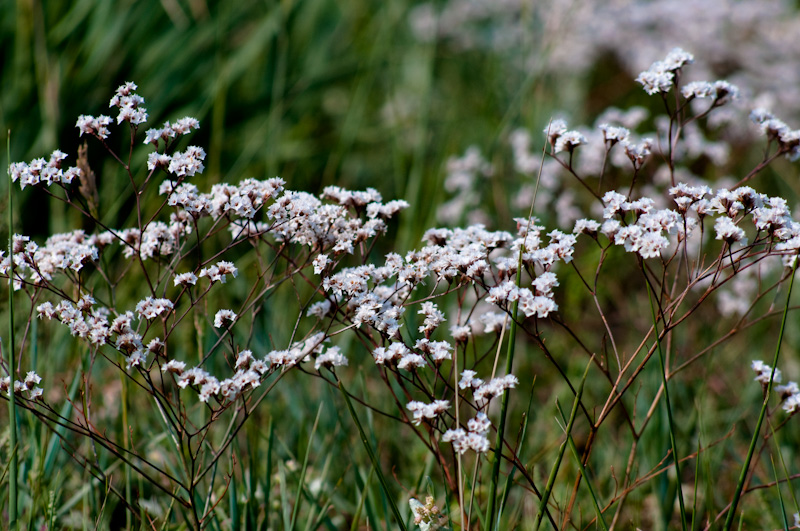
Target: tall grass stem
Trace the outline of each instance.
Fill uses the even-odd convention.
[[[387,481],[381,470],[377,457],[374,452],[363,428],[354,409],[351,401],[342,381],[339,379],[338,384],[339,389],[343,396],[349,412],[357,427],[363,444],[366,450],[380,482],[393,514],[397,520],[398,524],[403,531],[407,529],[404,521],[394,500],[391,495]]]
[[[666,369],[665,362],[657,325],[658,320],[653,299],[651,290],[648,289],[648,297],[650,303],[654,334],[660,361],[660,372],[664,389],[665,402],[667,411],[670,439],[677,479],[677,492],[679,503],[682,530],[686,531],[687,527],[687,520],[681,480],[680,460],[677,448],[674,423],[666,373]]]
[[[536,518],[533,529],[538,530],[540,526],[547,507],[548,501],[553,489],[560,465],[567,447],[567,440],[560,446],[557,458],[552,467],[544,492],[542,493]],[[594,360],[594,355],[587,365],[576,393],[569,419],[565,431],[567,438],[569,438],[572,430],[590,367]]]
[[[597,517],[597,519],[601,526],[606,531],[608,531],[608,526],[604,519],[598,500],[597,494],[591,481],[587,473],[571,434],[567,436],[567,442],[578,467],[590,492],[590,494]],[[560,405],[557,400],[556,405],[563,421],[566,422],[567,420],[562,411]]]
[[[18,525],[17,518],[17,470],[18,466],[16,408],[14,386],[16,370],[15,363],[14,309],[13,284],[14,272],[13,249],[13,185],[10,168],[10,131],[8,131],[7,140],[7,158],[9,162],[8,175],[8,199],[7,203],[8,223],[8,235],[9,241],[8,245],[9,267],[8,296],[8,315],[9,337],[8,362],[10,383],[9,394],[9,447],[11,452],[9,466],[9,530],[16,530]]]
[[[766,414],[768,404],[777,365],[783,337],[785,331],[792,290],[797,266],[798,256],[795,256],[790,278],[789,287],[787,293],[776,347],[772,363],[772,372],[764,394],[762,405],[757,423],[750,444],[748,451],[734,494],[723,528],[725,531],[729,531],[732,527],[735,516],[737,506],[743,491],[749,469],[759,436],[761,427]]]

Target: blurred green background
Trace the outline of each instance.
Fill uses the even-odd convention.
[[[401,237],[405,248],[433,223],[432,206],[440,197],[444,160],[475,142],[491,148],[519,123],[533,123],[552,110],[535,108],[533,94],[544,87],[543,79],[498,65],[493,54],[480,51],[459,51],[413,38],[408,19],[413,3],[403,0],[306,0],[273,2],[210,2],[203,0],[41,2],[36,0],[0,1],[0,47],[2,51],[0,128],[11,133],[11,157],[14,161],[46,156],[57,147],[68,153],[73,161],[79,141],[75,121],[80,114],[110,114],[107,103],[116,87],[126,81],[135,81],[150,113],[149,128],[188,115],[200,119],[201,129],[188,140],[207,149],[205,176],[194,181],[202,188],[213,182],[281,176],[292,189],[315,192],[330,184],[354,188],[376,187],[386,199],[407,198],[414,208]],[[22,195],[21,231],[36,236],[63,229],[63,219],[26,190]],[[109,187],[115,167],[94,168],[103,186]],[[96,146],[90,146],[90,161],[105,160]],[[123,146],[125,135],[112,136],[112,140]],[[531,51],[523,46],[518,51],[521,58]]]

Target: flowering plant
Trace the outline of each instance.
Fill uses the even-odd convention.
[[[236,448],[248,420],[288,373],[304,373],[341,390],[399,526],[405,521],[352,401],[406,426],[428,454],[456,508],[439,511],[433,498],[410,504],[415,522],[426,527],[497,528],[510,499],[531,497],[536,503],[529,517],[553,524],[588,516],[572,514],[582,482],[590,486],[594,520],[604,527],[626,517],[629,500],[674,467],[680,521],[686,526],[685,462],[711,450],[718,441],[700,441],[692,454],[673,418],[675,389],[688,385],[680,379],[724,341],[782,311],[760,303],[781,288],[790,294],[800,242],[800,228],[784,199],[743,186],[778,157],[799,158],[800,134],[763,109],[751,115],[768,139],[764,158],[734,186],[716,189],[698,179],[681,181],[690,153],[683,149],[684,133],[736,98],[738,89],[725,81],[681,83],[681,72],[694,58],[678,48],[636,78],[647,93],[661,99],[667,111],[653,136],[640,138],[622,123],[604,122],[593,132],[568,129],[565,121],[553,119],[544,130],[545,153],[538,159],[540,176],[545,161],[576,181],[590,217],[575,218],[572,229],[546,229],[538,217],[535,191],[526,216],[517,216],[514,231],[490,230],[483,224],[427,230],[420,249],[374,256],[392,218],[408,206],[404,200],[385,201],[376,190],[352,191],[330,186],[318,196],[288,189],[281,178],[214,185],[205,193],[190,180],[204,171],[205,150],[194,145],[178,150],[182,138],[200,126],[190,117],[144,132],[143,144],[153,146],[141,172],[133,155],[148,113],[134,83],[120,86],[110,103],[118,116],[79,116],[79,134],[92,137],[121,167],[131,193],[131,226],[118,228],[98,209],[95,178],[83,148],[75,167],[66,167],[66,153],[10,165],[11,179],[22,188],[34,187],[71,207],[95,228],[51,235],[43,244],[15,234],[10,255],[1,256],[0,272],[29,303],[21,345],[12,353],[19,369],[0,380],[0,391],[58,435],[74,459],[102,483],[136,517],[144,505],[131,495],[131,477],[138,478],[182,510],[188,524],[201,529],[216,517],[225,492],[236,487]],[[79,369],[63,393],[36,373],[25,356],[36,318],[58,323],[81,343]],[[560,410],[559,450],[546,480],[531,468],[546,452],[532,454],[528,428],[534,395],[531,367],[573,404],[570,415]],[[800,397],[796,383],[775,388],[780,373],[761,362],[753,363],[766,398],[740,483],[732,492],[733,503],[708,517],[731,519],[743,491],[765,410],[774,389],[786,414],[795,414]],[[622,476],[611,481],[589,472],[594,449],[604,437],[622,438],[631,445]],[[91,382],[116,372],[120,380],[122,431],[108,430]],[[719,303],[719,314],[740,316],[728,329],[699,348],[691,339],[712,299]],[[266,333],[263,317],[280,292],[294,301],[290,331]],[[634,466],[656,420],[666,425],[671,439],[644,473]],[[128,408],[135,401],[161,420],[162,437],[144,452],[145,434]],[[564,504],[550,497],[567,447],[574,453],[576,472]],[[660,360],[657,388],[642,419],[637,386],[652,372],[653,356]],[[749,274],[759,279],[748,300],[724,301],[725,289]],[[524,130],[511,137],[517,169],[534,168]],[[520,416],[516,441],[508,427],[515,414],[509,398],[515,388],[528,408]],[[125,469],[125,486],[116,485],[99,454],[111,455]],[[118,152],[110,142],[114,122],[130,129],[130,144]],[[472,163],[451,166],[490,175],[493,171],[472,151]],[[352,390],[355,364],[371,376],[361,392]],[[616,294],[628,292],[630,308],[614,303]],[[661,186],[648,168],[660,159]]]

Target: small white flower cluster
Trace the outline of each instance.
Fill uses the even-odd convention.
[[[480,316],[479,320],[484,324],[484,333],[496,333],[498,334],[502,332],[504,327],[508,329],[510,325],[508,322],[508,317],[506,313],[492,312],[486,312]]]
[[[348,360],[341,352],[339,346],[334,346],[329,348],[323,353],[318,356],[315,361],[315,370],[319,371],[322,366],[332,367],[348,366]]]
[[[312,263],[314,268],[314,274],[321,274],[332,264],[332,260],[325,254],[319,254],[314,259]]]
[[[656,258],[671,245],[668,236],[676,237],[679,242],[692,232],[711,213],[721,214],[714,224],[716,239],[729,243],[747,244],[746,233],[740,225],[746,217],[750,218],[758,231],[775,240],[772,253],[786,258],[785,265],[791,268],[792,252],[800,248],[800,223],[793,221],[784,199],[758,193],[749,187],[740,187],[733,190],[721,189],[712,195],[711,189],[705,185],[695,186],[680,183],[669,190],[678,210],[656,209],[654,199],[646,198],[629,201],[626,196],[614,191],[607,192],[602,198],[604,205],[603,217],[607,220],[601,224],[591,219],[580,219],[575,225],[574,234],[587,234],[596,238],[598,229],[616,245],[623,245],[628,252],[636,252],[643,258]],[[626,213],[633,213],[635,222],[626,221]],[[692,211],[697,217],[687,217]]]
[[[426,337],[430,337],[431,333],[437,329],[446,319],[444,313],[439,310],[435,303],[427,301],[421,305],[421,309],[417,313],[425,316],[423,323],[418,329],[419,333],[424,333]]]
[[[443,520],[440,509],[435,504],[435,499],[429,495],[426,499],[426,504],[422,505],[419,501],[414,498],[409,498],[409,505],[414,515],[414,524],[420,527],[420,531],[437,531],[443,527],[440,522]]]
[[[519,381],[512,373],[501,377],[492,378],[488,383],[481,379],[476,377],[477,372],[470,370],[464,370],[461,375],[461,379],[458,385],[460,389],[472,389],[475,400],[485,405],[489,401],[494,398],[503,394],[506,389],[515,388]]]
[[[176,274],[173,279],[174,286],[180,285],[185,286],[196,285],[198,278],[193,272],[186,272],[184,273]]]
[[[777,142],[780,151],[786,154],[786,157],[793,161],[800,159],[800,130],[793,130],[784,122],[776,117],[770,112],[761,108],[752,111],[749,118],[755,123],[759,125],[762,133],[767,135],[768,140]]]
[[[447,430],[441,438],[442,442],[451,442],[455,451],[460,454],[464,454],[468,450],[472,450],[478,453],[486,453],[490,448],[490,444],[487,435],[491,427],[491,423],[486,414],[482,412],[478,412],[475,418],[468,420],[468,431],[461,428]]]
[[[224,328],[229,329],[236,320],[238,316],[232,310],[224,309],[216,312],[214,319],[214,327],[219,328]]]
[[[157,256],[171,256],[180,249],[180,243],[186,235],[191,234],[192,226],[189,219],[173,214],[169,224],[159,221],[155,221],[148,224],[143,233],[139,229],[131,228],[120,231],[115,235],[110,233],[105,233],[112,241],[116,239],[123,247],[123,255],[128,258],[139,256],[145,261]]]
[[[119,87],[109,103],[109,107],[117,107],[119,111],[117,118],[117,124],[127,120],[131,125],[136,126],[147,121],[147,111],[143,106],[144,102],[144,98],[134,92],[137,88],[136,84],[132,82],[127,82]]]
[[[379,285],[389,278],[403,261],[399,256],[387,257],[387,266],[377,267],[372,264],[345,269],[323,280],[323,288],[333,294],[338,299],[346,299],[347,304],[346,309],[357,327],[367,323],[390,339],[397,335],[402,324],[400,320],[406,311],[401,302],[404,293],[410,291],[407,286],[385,286]],[[370,289],[370,281],[378,285]],[[328,307],[327,313],[332,309]]]
[[[384,365],[395,360],[399,369],[410,370],[426,366],[426,362],[423,356],[411,351],[402,343],[393,343],[386,347],[379,347],[373,350],[372,354],[376,364],[380,365]]]
[[[782,409],[790,415],[800,411],[800,388],[796,382],[792,381],[785,385],[775,385],[774,389],[782,403]],[[773,376],[773,371],[771,367],[760,360],[754,360],[751,364],[751,368],[756,374],[755,381],[758,381],[765,390],[768,385],[771,377],[774,384],[779,384],[782,380],[782,375],[780,369],[775,368]]]
[[[357,211],[365,206],[367,215],[366,219],[351,214],[347,206],[326,204],[313,195],[301,192],[287,191],[267,209],[267,216],[274,222],[270,230],[276,239],[281,242],[289,242],[307,246],[326,252],[330,250],[337,254],[345,253],[352,254],[356,245],[385,232],[387,228],[386,219],[408,205],[404,201],[385,205],[380,203],[381,197],[376,191],[356,192],[346,192],[335,187],[327,187],[322,195],[354,207]]]
[[[178,386],[182,388],[192,387],[198,390],[200,401],[207,402],[214,396],[221,402],[232,401],[243,392],[260,386],[261,380],[267,373],[279,367],[289,368],[299,363],[310,361],[311,354],[316,354],[315,371],[325,367],[348,366],[348,361],[337,346],[324,349],[324,333],[317,333],[302,341],[296,343],[286,350],[271,351],[261,359],[257,359],[250,350],[242,350],[237,356],[233,376],[221,381],[201,367],[197,367],[187,370],[184,361],[171,360],[161,366],[161,371],[175,376]]]
[[[162,372],[172,374],[176,379],[176,383],[182,390],[190,386],[198,390],[200,402],[207,402],[214,396],[220,403],[233,401],[245,391],[259,387],[261,383],[261,377],[269,371],[268,364],[261,360],[255,359],[250,350],[244,350],[238,354],[235,368],[236,372],[233,376],[221,381],[200,367],[186,370],[184,362],[172,360],[161,367]]]
[[[78,308],[69,301],[63,300],[54,307],[50,302],[41,303],[36,309],[38,318],[56,319],[70,329],[70,333],[74,336],[88,339],[91,344],[97,346],[106,344],[110,339],[112,333],[120,333],[119,331],[110,327],[108,321],[109,311],[104,308],[93,308],[94,299],[85,295],[78,301]],[[141,339],[138,335],[132,340],[134,344],[130,351],[141,347]]]
[[[439,364],[446,360],[451,360],[452,356],[451,351],[453,350],[453,346],[449,343],[445,341],[431,341],[427,338],[423,338],[416,341],[414,348],[430,356],[435,364]],[[457,327],[460,328],[468,328],[466,327]]]
[[[13,391],[15,395],[20,396],[26,392],[28,400],[41,400],[43,397],[43,389],[37,385],[42,381],[40,376],[33,371],[29,371],[26,375],[24,381],[15,380],[13,386]],[[11,377],[0,378],[0,392],[10,396],[11,390]]]
[[[610,147],[620,142],[627,142],[630,136],[630,130],[627,128],[619,126],[615,126],[607,123],[599,124],[599,128],[602,132],[605,143]]]
[[[754,360],[751,364],[752,369],[756,374],[755,380],[764,385],[768,385],[771,378],[774,383],[780,383],[782,379],[781,370],[776,368],[773,376],[773,369],[768,365],[759,360]]]
[[[312,354],[322,354],[326,337],[324,332],[318,332],[303,340],[294,343],[288,349],[272,351],[265,356],[264,360],[271,366],[283,367],[287,369],[304,362],[310,361]]]
[[[779,385],[775,387],[776,393],[781,397],[783,410],[789,414],[793,414],[799,410],[800,410],[800,388],[796,382],[792,381],[785,385]]]
[[[561,119],[555,119],[550,122],[544,131],[552,148],[554,153],[566,151],[572,153],[576,147],[583,145],[587,143],[587,139],[581,132],[573,130],[567,130],[567,126],[565,121]]]
[[[136,311],[140,319],[145,320],[152,320],[166,312],[171,312],[174,308],[173,302],[165,298],[160,298],[146,297],[146,298],[138,302],[136,306]]]
[[[174,207],[180,207],[196,219],[205,216],[210,216],[214,219],[218,219],[226,215],[232,215],[252,219],[262,206],[268,201],[276,197],[283,189],[284,181],[278,177],[262,181],[251,179],[245,179],[237,185],[224,183],[213,185],[210,193],[201,194],[196,186],[190,183],[167,180],[163,181],[159,188],[159,194],[167,196],[167,205]],[[248,236],[250,229],[240,222],[231,227],[232,232],[235,236],[243,233]],[[172,158],[164,159],[159,163],[167,169],[172,162]],[[267,226],[257,227],[255,232],[266,232]],[[154,157],[163,157],[157,154],[150,154]]]
[[[742,242],[746,244],[745,231],[739,227],[728,217],[719,217],[715,222],[714,228],[716,232],[716,239],[725,241],[729,245],[730,245],[736,242]]]
[[[337,186],[328,186],[323,191],[323,197],[334,201],[343,206],[357,208],[363,208],[372,203],[382,202],[382,198],[379,192],[373,188],[369,188],[365,191],[352,191],[341,188]]]
[[[238,274],[238,269],[231,261],[219,261],[214,265],[201,269],[199,276],[200,278],[204,277],[208,277],[212,284],[218,281],[224,284],[227,280],[227,276],[230,275],[234,278],[236,278]]]
[[[59,271],[66,272],[77,272],[82,270],[85,265],[98,259],[97,236],[86,237],[84,232],[79,230],[70,233],[56,234],[48,238],[43,246],[39,246],[27,236],[15,235],[13,248],[14,254],[14,289],[19,290],[22,285],[22,277],[28,273],[30,282],[36,285],[43,285],[52,280]],[[10,259],[0,250],[0,275],[9,275]]]
[[[87,339],[95,348],[110,343],[125,357],[127,370],[137,366],[145,366],[149,352],[161,353],[165,345],[157,338],[150,341],[146,349],[143,344],[142,336],[132,328],[134,313],[129,311],[118,315],[109,324],[109,310],[103,307],[95,308],[95,298],[84,294],[75,306],[69,301],[63,300],[54,307],[50,302],[41,303],[36,309],[38,318],[56,319],[69,328],[71,335]],[[137,304],[136,310],[142,320],[151,320],[166,312],[172,311],[174,305],[170,300],[148,297]],[[111,341],[115,333],[116,339]]]
[[[19,182],[22,190],[27,186],[32,186],[40,184],[44,184],[49,187],[53,184],[70,184],[74,178],[81,176],[81,170],[76,167],[62,168],[62,161],[68,156],[60,150],[55,150],[47,161],[42,158],[35,159],[28,163],[22,162],[12,163],[9,168],[12,182]]]
[[[450,407],[449,401],[445,400],[436,400],[429,404],[418,401],[411,401],[406,405],[407,409],[413,413],[413,423],[416,425],[420,425],[424,419],[434,419]]]
[[[643,258],[652,258],[659,257],[662,251],[668,247],[670,242],[662,232],[673,235],[681,233],[684,226],[678,222],[682,219],[677,212],[668,209],[656,210],[652,199],[646,198],[635,201],[628,201],[626,196],[610,190],[602,197],[605,205],[604,216],[607,221],[603,223],[600,230],[613,241],[615,245],[622,245],[629,252],[636,252]],[[634,212],[637,223],[624,225],[619,221],[612,218],[618,215],[624,220],[624,212]],[[687,228],[691,229],[694,225],[690,223]]]
[[[657,61],[652,64],[649,69],[640,73],[636,81],[642,85],[646,92],[650,95],[668,92],[673,86],[675,75],[684,65],[693,62],[693,55],[679,48],[674,48],[663,61]]]
[[[188,116],[177,120],[175,123],[165,122],[163,128],[154,128],[146,130],[146,137],[143,144],[152,144],[158,148],[159,139],[167,144],[176,137],[188,134],[194,129],[199,129],[199,120]]]
[[[154,152],[149,154],[147,164],[148,170],[154,170],[157,168],[164,168],[168,172],[175,175],[180,179],[193,176],[204,171],[204,166],[203,162],[206,156],[205,152],[202,148],[195,146],[188,146],[184,152],[175,152],[172,156],[162,153]]]
[[[688,83],[681,88],[681,93],[686,100],[712,98],[716,106],[738,98],[739,94],[739,88],[723,80],[718,80],[713,83],[702,81],[697,81]]]
[[[472,335],[472,327],[468,324],[463,326],[456,325],[450,326],[450,333],[454,340],[458,343],[466,343]]]
[[[112,122],[110,117],[103,115],[96,117],[89,115],[80,115],[77,120],[76,125],[80,131],[80,136],[87,134],[98,137],[100,139],[107,139],[110,133],[107,126]]]
[[[490,289],[489,294],[485,301],[497,304],[501,307],[518,300],[520,310],[528,317],[535,316],[541,318],[545,318],[552,312],[557,310],[558,306],[552,298],[552,293],[548,291],[547,293],[542,292],[536,296],[529,288],[520,288],[512,281],[508,280]]]

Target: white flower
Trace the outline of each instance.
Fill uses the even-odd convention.
[[[656,62],[647,70],[642,72],[637,76],[636,81],[641,84],[646,92],[650,95],[663,92],[666,93],[671,89],[674,77],[674,73],[666,70],[665,66],[660,62]]]
[[[87,134],[94,135],[102,139],[106,139],[109,135],[109,131],[107,127],[111,122],[111,118],[107,116],[102,115],[96,118],[88,115],[80,115],[76,123],[76,127],[78,127],[80,131],[80,136]]]
[[[649,138],[645,138],[638,144],[633,144],[627,140],[620,143],[624,148],[626,154],[633,164],[635,169],[639,169],[643,165],[645,158],[651,154],[651,152],[653,141]]]
[[[51,302],[46,302],[41,304],[36,308],[38,318],[46,317],[49,319],[53,318],[55,314],[55,310]]]
[[[714,87],[711,83],[702,81],[694,81],[696,82],[691,82],[683,86],[681,90],[682,95],[687,99],[698,98],[707,98],[715,96],[715,92]]]
[[[508,329],[507,318],[505,313],[492,312],[488,312],[481,315],[479,319],[485,325],[484,333],[500,333],[503,329],[504,325]]]
[[[741,241],[745,239],[745,231],[735,225],[731,219],[727,217],[721,217],[716,220],[714,227],[716,232],[716,239],[723,240],[727,243],[730,244]]]
[[[410,353],[403,356],[399,361],[397,365],[399,369],[412,370],[418,368],[424,367],[426,363],[425,359],[421,355],[414,353]]]
[[[416,401],[409,402],[406,408],[413,412],[413,423],[419,426],[424,418],[431,419],[435,418],[440,414],[449,408],[449,401],[445,400],[437,400],[430,404],[426,404],[422,402]]]
[[[573,234],[587,234],[591,236],[596,235],[600,228],[600,223],[594,220],[588,219],[578,219],[575,223]]]
[[[609,124],[601,124],[599,127],[603,133],[604,141],[610,146],[612,146],[619,142],[627,140],[630,135],[630,131],[624,127],[613,126]]]
[[[33,371],[29,371],[26,375],[24,382],[25,386],[28,390],[32,389],[41,382],[41,377]]]
[[[156,299],[148,296],[147,298],[139,302],[135,308],[141,319],[151,320],[164,313],[172,311],[175,305],[170,300],[162,298]]]
[[[200,390],[199,398],[201,402],[208,402],[209,398],[220,393],[221,387],[219,382],[215,377],[209,376],[203,384]]]
[[[685,64],[693,62],[693,55],[679,48],[674,48],[667,56],[664,61],[657,61],[651,65],[649,69],[640,73],[636,81],[643,85],[646,92],[651,95],[662,92],[668,92],[672,86],[674,78],[674,73],[682,68]]]
[[[442,322],[446,321],[444,314],[440,311],[434,303],[430,301],[427,301],[422,304],[422,308],[418,312],[418,314],[425,315],[425,319],[423,323],[419,328],[419,332],[422,333],[429,334],[435,330]]]
[[[313,260],[314,272],[316,274],[321,274],[332,262],[326,254],[320,254]]]
[[[251,350],[242,350],[238,355],[236,361],[234,369],[236,370],[249,368],[255,360]]]
[[[138,349],[133,352],[130,356],[126,357],[126,369],[130,370],[131,367],[138,366],[145,364],[147,356],[147,351],[142,349]]]
[[[567,126],[566,122],[562,119],[553,119],[543,131],[547,136],[549,143],[554,146],[558,138],[567,130]]]
[[[484,412],[479,412],[474,419],[469,420],[468,425],[469,431],[465,431],[461,428],[448,430],[442,437],[442,442],[452,442],[453,448],[457,453],[462,454],[471,449],[478,453],[484,453],[488,451],[490,447],[490,442],[486,436],[492,426]]]
[[[468,421],[468,427],[469,431],[481,434],[487,434],[491,427],[491,423],[487,416],[484,412],[478,412],[475,418]]]
[[[330,313],[332,307],[332,303],[328,299],[312,304],[308,309],[306,315],[316,317],[320,319],[324,318],[326,315]]]
[[[477,388],[481,386],[485,383],[482,379],[476,378],[477,372],[470,370],[464,370],[460,381],[458,385],[460,389]]]
[[[576,147],[586,144],[587,141],[584,135],[577,131],[566,131],[561,134],[556,141],[554,149],[556,154],[557,153],[564,151],[572,152]]]
[[[348,365],[348,359],[343,355],[342,355],[338,346],[334,346],[327,349],[325,353],[318,356],[315,362],[315,370],[319,371],[321,367],[326,366],[335,367]]]
[[[467,325],[460,326],[458,325],[454,325],[450,327],[450,332],[454,340],[460,343],[466,342],[472,334],[471,326]]]
[[[754,360],[751,364],[752,370],[756,372],[755,380],[759,382],[763,385],[768,385],[773,372],[771,367],[765,364],[760,360]],[[781,371],[776,368],[772,380],[775,383],[781,383]]]
[[[226,283],[228,274],[229,274],[236,278],[238,274],[238,270],[232,262],[224,261],[220,261],[215,265],[201,269],[199,277],[203,277],[207,276],[212,283],[218,281],[222,283]]]
[[[196,284],[198,277],[192,272],[185,272],[187,273],[176,274],[173,280],[175,286],[182,285],[187,286]]]
[[[491,381],[480,386],[474,392],[475,399],[479,401],[489,400],[502,394],[507,389],[516,387],[518,380],[513,374],[510,374],[505,376],[492,379]]]
[[[186,367],[186,363],[181,361],[175,360],[171,360],[162,366],[161,369],[162,372],[169,372],[174,374],[178,376],[182,375]]]
[[[228,328],[234,323],[238,316],[232,310],[224,309],[219,311],[215,314],[214,323],[215,328]]]

